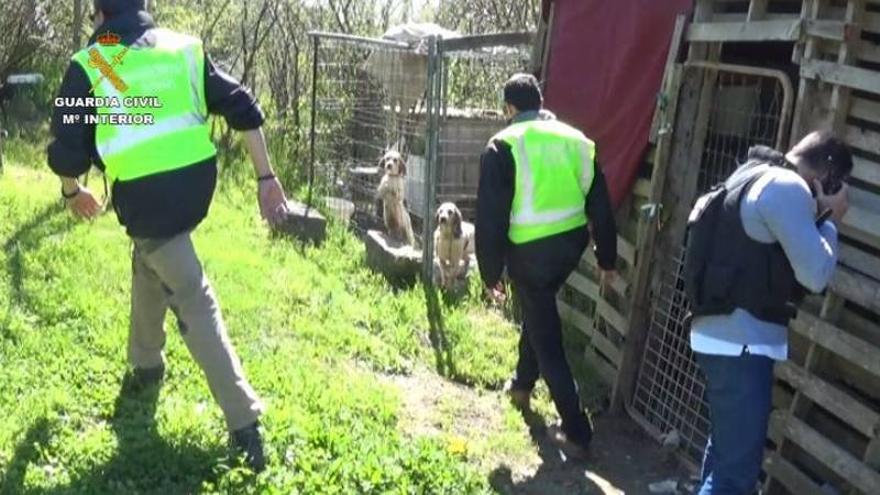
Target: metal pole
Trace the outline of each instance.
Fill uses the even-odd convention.
[[[422,242],[423,254],[423,276],[426,284],[433,284],[433,217],[435,184],[437,153],[437,123],[435,117],[440,108],[437,104],[438,88],[437,76],[440,56],[437,37],[432,35],[429,39],[428,54],[428,87],[426,93],[426,161],[424,177],[423,226]]]
[[[444,60],[441,55],[439,62],[440,64],[439,71],[441,75],[442,84],[440,94],[442,109],[442,117],[445,119],[448,115],[449,91],[449,70],[445,66]],[[442,53],[446,53],[444,49]]]
[[[308,179],[307,206],[307,210],[306,214],[308,217],[308,208],[311,208],[313,199],[313,191],[316,160],[316,133],[317,99],[318,58],[319,48],[319,37],[313,34],[312,39],[313,50],[312,85],[310,124],[310,162]]]

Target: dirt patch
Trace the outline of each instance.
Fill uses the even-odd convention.
[[[419,370],[408,376],[388,376],[383,379],[398,389],[402,400],[401,429],[410,436],[435,436],[446,440],[451,450],[462,452],[487,471],[492,487],[500,493],[524,495],[581,494],[650,494],[649,484],[671,479],[678,483],[680,493],[687,493],[689,473],[665,453],[628,418],[600,417],[595,420],[596,433],[586,461],[567,459],[545,436],[546,425],[539,416],[532,417],[528,422],[511,407],[503,393],[480,391],[448,381],[428,370]]]
[[[402,403],[400,427],[409,436],[432,436],[444,438],[452,450],[465,454],[488,470],[502,462],[510,463],[518,474],[526,475],[537,469],[541,462],[540,456],[530,447],[531,441],[526,430],[511,427],[510,416],[515,414],[503,399],[502,393],[481,391],[447,380],[428,370],[420,369],[407,376],[385,376],[384,379],[399,390]]]

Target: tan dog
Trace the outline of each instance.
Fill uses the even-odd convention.
[[[471,256],[474,252],[474,228],[472,224],[463,222],[461,212],[454,203],[447,202],[440,205],[435,216],[437,226],[434,232],[434,243],[436,263],[439,268],[440,284],[442,288],[450,288],[454,282],[465,277],[469,268]]]
[[[383,220],[390,239],[412,246],[416,245],[410,216],[404,204],[405,189],[406,164],[401,154],[393,150],[388,150],[379,161],[379,167],[385,172],[377,189],[377,198],[383,201]]]

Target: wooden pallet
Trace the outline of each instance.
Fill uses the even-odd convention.
[[[618,240],[618,262],[619,276],[607,291],[602,290],[596,276],[597,262],[591,250],[586,252],[578,269],[571,275],[559,296],[557,303],[563,323],[567,330],[575,332],[586,339],[584,357],[588,364],[596,370],[604,382],[611,386],[615,383],[622,361],[623,347],[628,327],[628,295],[634,262],[635,250],[632,242],[619,235]]]
[[[856,156],[851,185],[851,208],[840,227],[841,241],[840,265],[825,296],[811,298],[791,326],[791,360],[778,366],[770,438],[772,446],[763,464],[767,474],[766,493],[819,494],[830,488],[845,494],[880,494],[880,326],[877,322],[880,311],[880,0],[855,0],[753,1],[699,0],[696,20],[687,33],[693,47],[707,57],[723,43],[766,41],[796,41],[795,60],[800,67],[800,80],[792,136],[794,141],[814,129],[832,129],[851,146]]]
[[[719,62],[724,43],[780,41],[793,43],[793,58],[800,68],[792,142],[815,128],[832,128],[848,142],[856,154],[851,191],[851,209],[841,225],[840,263],[826,295],[811,297],[791,327],[791,360],[777,367],[773,415],[764,467],[767,477],[766,494],[818,494],[829,487],[843,494],[880,494],[880,227],[880,0],[698,0],[693,22],[686,29],[690,60]],[[690,206],[675,203],[674,197],[689,197],[686,165],[699,160],[699,156],[665,156],[659,122],[654,122],[653,147],[645,168],[656,171],[652,177],[639,180],[620,215],[622,253],[619,263],[623,276],[609,293],[600,293],[594,275],[595,261],[588,255],[561,295],[559,306],[568,327],[587,338],[586,357],[609,383],[616,383],[617,403],[628,400],[626,385],[637,370],[646,328],[638,323],[645,313],[646,287],[651,285],[650,257],[644,253],[675,247],[655,242],[640,222],[641,206],[665,202],[664,215],[680,218]],[[689,86],[681,91],[691,93],[681,114],[695,114],[693,106],[703,101],[699,91]],[[677,94],[675,70],[669,70],[663,88]],[[676,140],[687,139],[689,126],[672,126]],[[664,230],[663,238],[677,238]]]

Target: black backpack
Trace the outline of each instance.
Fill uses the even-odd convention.
[[[728,190],[724,182],[716,185],[708,192],[698,198],[690,213],[687,223],[685,239],[685,254],[682,275],[686,297],[690,303],[692,310],[699,305],[706,269],[713,254],[716,229],[721,220],[725,200],[728,194]]]
[[[744,165],[740,176],[729,184],[725,182],[717,185],[697,200],[688,218],[685,243],[685,253],[682,275],[685,293],[690,305],[691,316],[717,315],[728,314],[738,308],[745,309],[759,319],[784,325],[794,314],[792,303],[800,298],[794,293],[797,286],[792,269],[779,243],[765,244],[751,239],[745,231],[739,214],[741,203],[751,185],[767,171],[766,162],[754,160]]]

